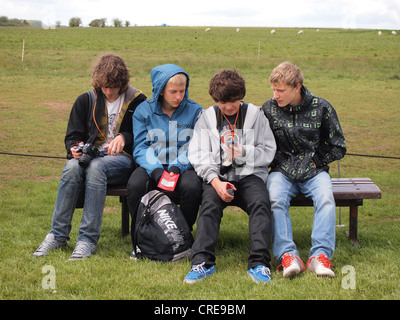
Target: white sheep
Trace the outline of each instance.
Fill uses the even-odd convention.
[[[392,35],[397,35],[397,32],[396,31],[392,31]]]
[[[379,31],[378,34],[378,36],[381,36],[382,35],[382,31]]]
[[[316,32],[319,32],[320,30],[321,29],[317,29]]]
[[[211,28],[207,28],[206,27],[205,32],[207,32],[211,31]]]
[[[301,29],[298,33],[299,35],[304,33],[303,29],[302,31]]]
[[[271,34],[275,34],[276,31],[275,30],[271,30]]]
[[[240,28],[238,28],[237,27],[236,32],[239,32],[240,30]]]

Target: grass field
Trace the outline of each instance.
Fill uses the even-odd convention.
[[[133,85],[151,97],[150,69],[159,64],[176,62],[191,75],[190,96],[205,108],[212,104],[208,91],[208,80],[222,68],[235,68],[245,77],[247,86],[246,101],[260,106],[273,95],[267,80],[271,70],[282,61],[288,60],[300,66],[305,75],[305,84],[314,94],[330,101],[338,113],[345,135],[349,153],[400,157],[400,141],[399,99],[400,85],[400,39],[387,31],[380,37],[372,30],[312,29],[305,29],[304,35],[297,35],[297,29],[278,29],[274,36],[268,28],[242,28],[238,34],[234,28],[214,28],[206,33],[203,28],[177,27],[134,27],[130,28],[62,28],[54,30],[35,28],[0,28],[0,124],[1,152],[64,157],[64,137],[70,109],[77,96],[90,89],[91,66],[94,59],[105,52],[113,52],[122,56],[131,70]],[[120,207],[118,199],[107,198],[101,236],[95,255],[88,260],[71,263],[66,261],[74,248],[82,211],[78,209],[74,216],[71,240],[66,248],[52,252],[46,258],[38,259],[30,256],[50,230],[52,212],[64,160],[0,155],[0,300],[136,299],[175,300],[195,299],[248,300],[279,299],[342,300],[400,299],[400,232],[400,160],[347,155],[340,163],[341,177],[370,177],[382,189],[383,197],[379,200],[366,200],[359,213],[359,238],[362,248],[354,248],[344,235],[348,227],[348,209],[342,208],[340,222],[346,226],[337,228],[337,245],[332,261],[336,275],[335,279],[316,278],[314,274],[304,273],[292,280],[282,278],[282,273],[276,271],[277,261],[273,259],[272,282],[266,285],[256,285],[247,277],[248,219],[239,209],[229,208],[224,215],[217,250],[217,273],[213,277],[193,286],[185,285],[182,281],[190,268],[190,261],[168,264],[130,260],[130,237],[122,238],[120,234]],[[295,237],[303,261],[308,259],[313,212],[312,208],[291,208]],[[56,276],[55,289],[41,285],[51,266]],[[348,265],[355,273],[355,289],[347,288]],[[331,165],[331,176],[337,176],[337,162]],[[25,41],[24,61],[21,62],[22,42]]]

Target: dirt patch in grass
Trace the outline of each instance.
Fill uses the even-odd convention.
[[[43,104],[49,109],[53,111],[57,111],[55,113],[56,114],[56,118],[54,118],[54,112],[50,115],[47,116],[53,121],[56,120],[68,120],[69,115],[72,107],[70,103],[60,102],[44,102]]]

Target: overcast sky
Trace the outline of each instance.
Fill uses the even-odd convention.
[[[37,0],[0,0],[0,16],[30,20],[39,20],[48,25],[54,25],[56,21],[60,21],[62,25],[68,25],[69,19],[73,17],[80,17],[85,27],[94,19],[107,18],[107,25],[112,25],[113,19],[117,18],[123,21],[128,20],[132,25],[145,26],[152,26],[164,24],[179,26],[221,26],[244,27],[248,26],[261,27],[288,27],[349,28],[388,29],[400,30],[400,0],[199,0],[193,1],[179,0]]]

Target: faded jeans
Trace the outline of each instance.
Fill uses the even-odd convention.
[[[276,259],[280,261],[285,253],[289,253],[293,255],[299,256],[296,246],[293,240],[292,222],[289,215],[290,199],[300,193],[311,198],[314,204],[314,214],[312,231],[311,236],[311,248],[309,254],[309,258],[316,256],[323,252],[330,260],[335,248],[335,232],[336,206],[333,196],[331,178],[327,172],[323,172],[312,178],[304,182],[295,182],[289,179],[280,172],[273,172],[269,174],[267,181],[267,188],[269,193],[274,222],[273,253]]]
[[[80,166],[77,159],[71,159],[65,165],[60,182],[53,215],[51,232],[58,240],[69,240],[69,236],[71,229],[71,223],[73,215],[79,195],[83,187],[85,192],[84,204],[82,218],[79,230],[78,241],[85,241],[97,244],[101,231],[101,226],[107,188],[107,184],[123,184],[127,182],[134,166],[132,159],[124,154],[119,154],[116,156],[107,156],[94,158],[86,169]]]

